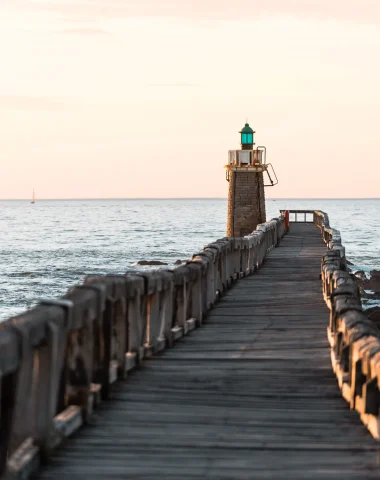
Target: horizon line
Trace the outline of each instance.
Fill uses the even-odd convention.
[[[63,197],[53,198],[42,198],[36,199],[36,203],[39,201],[90,201],[101,200],[105,201],[120,200],[228,200],[227,196],[223,197],[84,197],[80,198],[76,197],[67,198]],[[379,200],[380,197],[266,197],[266,200]],[[0,198],[0,201],[30,201],[30,198]]]

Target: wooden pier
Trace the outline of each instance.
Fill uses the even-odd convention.
[[[54,333],[41,335],[33,350],[44,348],[45,359],[57,359],[53,371],[40,377],[38,359],[34,360],[35,380],[29,382],[31,399],[20,398],[20,377],[26,386],[25,367],[20,358],[3,378],[2,411],[10,414],[9,423],[2,421],[1,432],[7,447],[4,475],[15,479],[31,473],[42,479],[74,480],[95,478],[231,479],[378,478],[380,471],[376,428],[380,401],[375,358],[380,351],[380,332],[362,314],[357,289],[345,268],[344,250],[338,232],[329,227],[327,215],[320,212],[302,212],[300,223],[292,223],[287,234],[283,216],[270,222],[250,238],[222,240],[196,255],[185,273],[157,273],[138,278],[105,277],[88,279],[86,288],[72,292],[59,302],[38,307],[53,317],[64,311],[57,338],[62,338],[65,319],[76,336],[66,333],[66,350],[60,353],[57,342],[54,349],[48,347]],[[100,329],[92,328],[94,343],[88,357],[83,353],[86,337],[79,338],[87,324],[75,317],[75,304],[88,323],[99,321]],[[17,408],[21,403],[36,415],[32,426],[20,426]],[[98,310],[85,309],[91,302],[79,299],[79,295],[98,293]],[[20,318],[4,330],[10,343],[15,328],[21,329]],[[53,374],[63,369],[60,387],[52,384]],[[38,410],[59,403],[49,424],[49,412]],[[39,395],[32,385],[46,386]]]

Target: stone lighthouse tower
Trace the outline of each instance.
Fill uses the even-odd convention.
[[[265,147],[260,147],[254,148],[254,132],[247,122],[240,132],[241,136],[241,150],[229,150],[228,159],[228,163],[226,166],[226,178],[229,183],[228,202],[227,236],[234,237],[246,236],[256,229],[257,225],[266,221],[265,203],[264,182],[263,174],[267,169],[265,154],[266,152]]]

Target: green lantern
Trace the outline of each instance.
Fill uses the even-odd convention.
[[[254,133],[255,133],[248,123],[246,123],[242,130],[239,132],[241,135],[241,145],[243,150],[249,150],[253,148],[254,142]]]

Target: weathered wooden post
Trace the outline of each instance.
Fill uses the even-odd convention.
[[[265,147],[258,147],[254,149],[254,132],[247,122],[240,132],[241,136],[241,150],[230,150],[228,156],[228,164],[225,166],[226,170],[226,178],[229,183],[228,202],[227,236],[232,237],[239,237],[248,235],[254,231],[258,224],[266,222],[265,199],[264,186],[276,185],[269,174],[268,169],[271,165],[266,163],[266,151]],[[264,185],[264,172],[267,172],[271,184]]]

